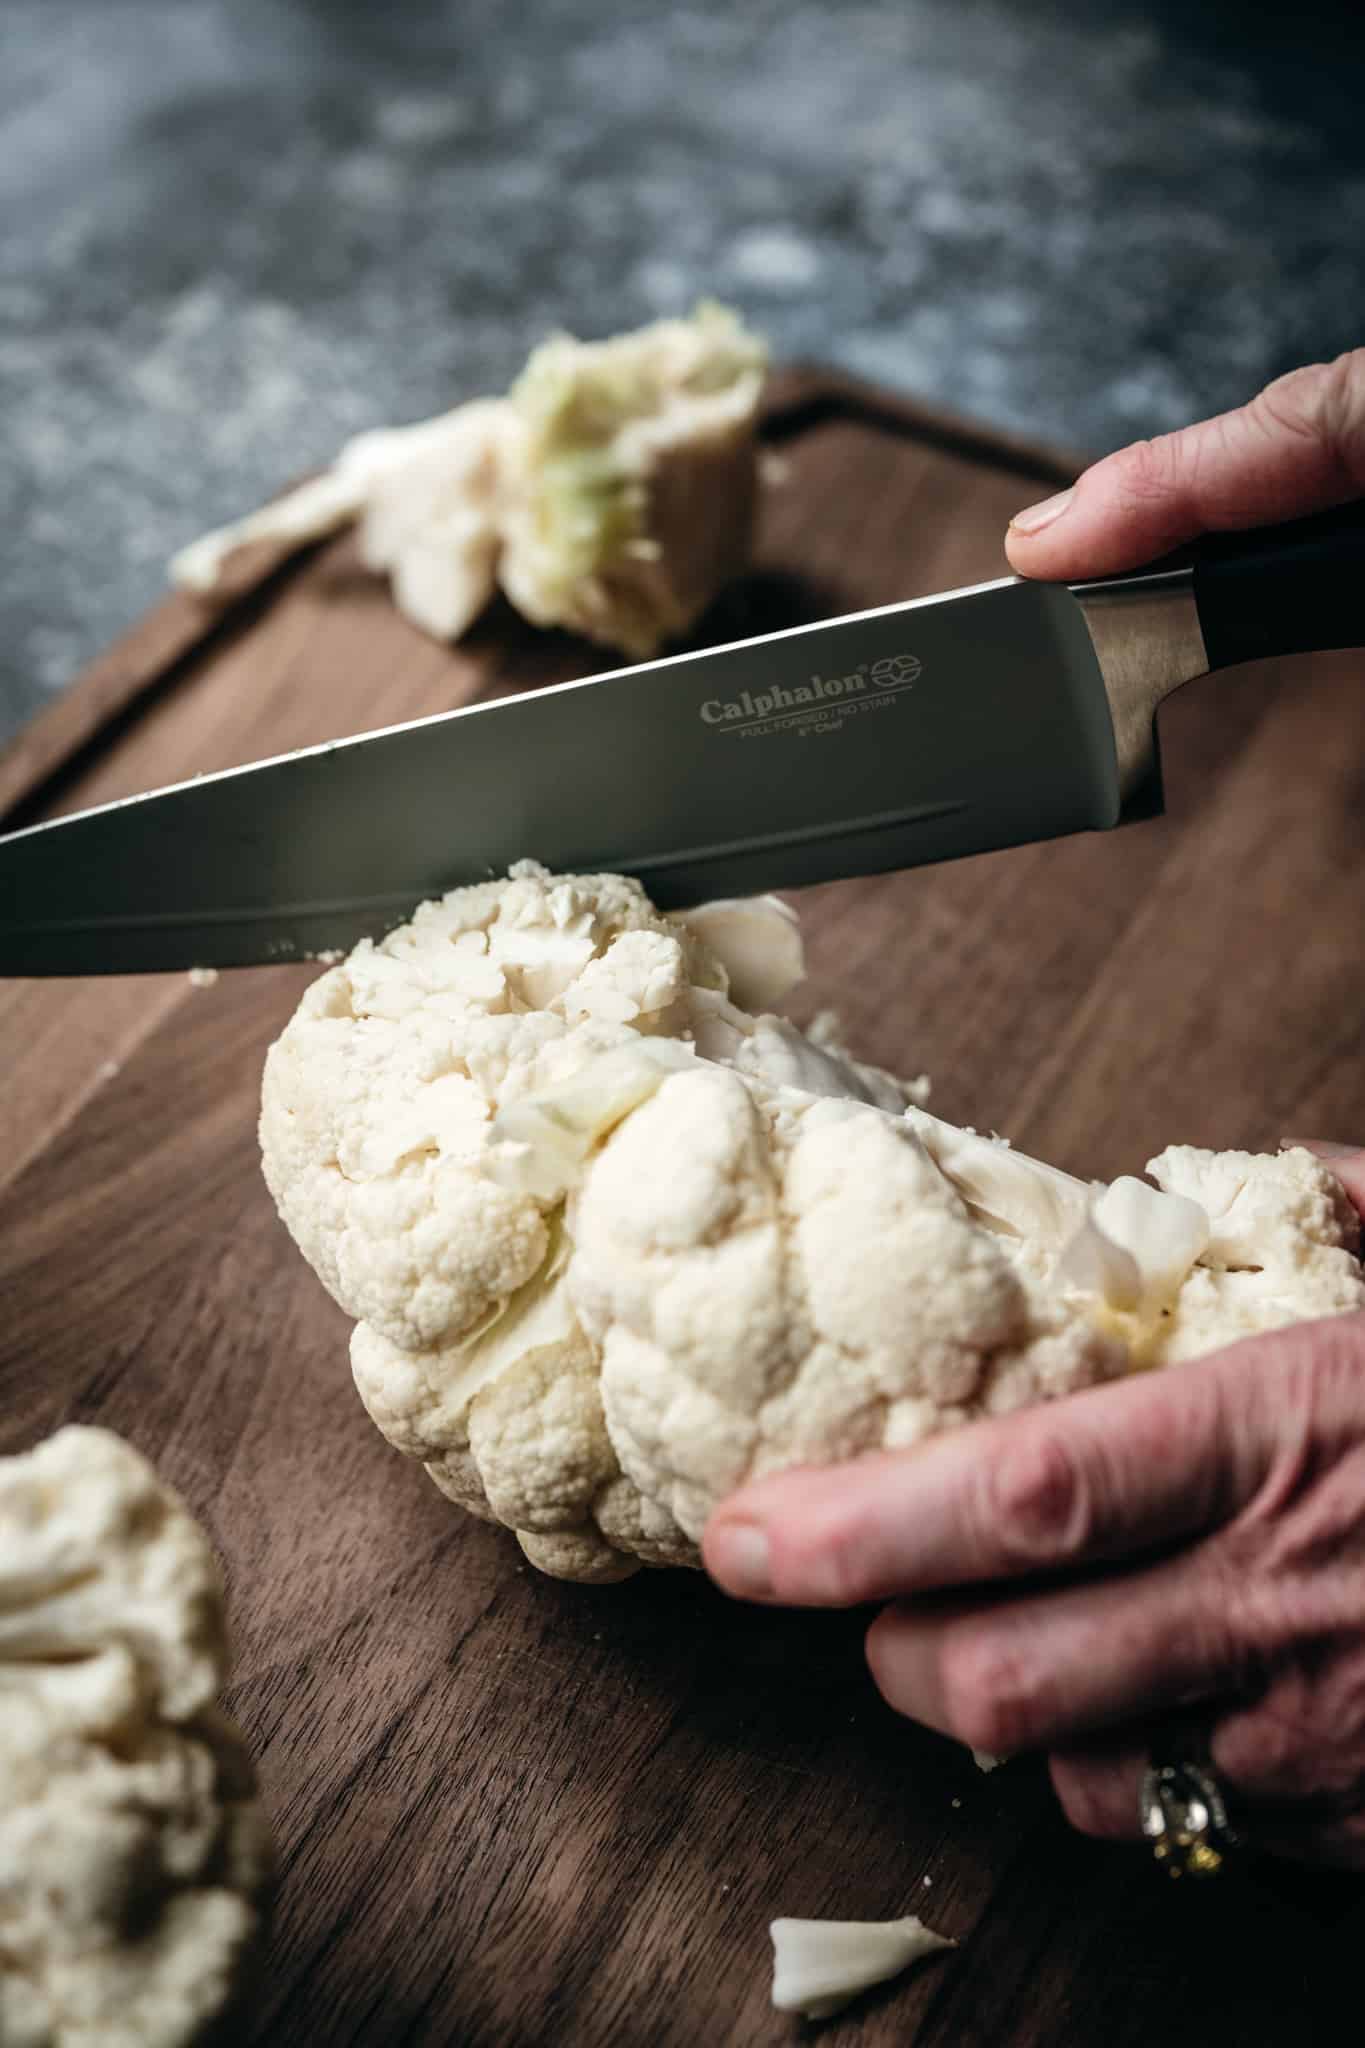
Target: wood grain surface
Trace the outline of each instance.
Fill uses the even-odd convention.
[[[252,2044],[694,2048],[786,2042],[801,2031],[769,2011],[767,1920],[776,1913],[879,1917],[917,1909],[962,1945],[822,2031],[831,2048],[1057,2048],[1199,2043],[1271,2048],[1318,2039],[1365,1927],[1357,1885],[1262,1867],[1183,1893],[1159,1880],[1140,1851],[1084,1843],[1059,1822],[1041,1768],[1024,1759],[986,1778],[950,1744],[896,1720],[877,1699],[859,1658],[862,1618],[743,1611],[691,1574],[650,1574],[602,1591],[558,1586],[525,1567],[511,1537],[463,1518],[368,1422],[349,1382],[347,1327],[279,1226],[258,1171],[253,1118],[262,1058],[308,975],[269,968],[193,990],[182,976],[0,985],[0,1449],[19,1449],[68,1418],[109,1424],[147,1453],[208,1525],[228,1577],[237,1651],[230,1701],[257,1758],[281,1853],[277,1923]],[[935,1075],[934,1105],[1091,1174],[1133,1169],[1169,1139],[1255,1147],[1294,1133],[1365,1137],[1365,954],[1359,880],[1365,845],[1365,660],[1355,655],[1243,671],[1189,687],[1162,718],[1169,816],[1140,827],[802,895],[813,971],[795,1013],[837,1004],[864,1056]],[[591,671],[601,660],[579,642],[530,632],[499,607],[453,652],[408,628],[341,538],[285,566],[259,558],[225,618],[170,598],[0,761],[0,801],[15,824],[304,743]],[[1067,473],[1067,460],[833,378],[803,373],[776,386],[766,428],[787,472],[768,492],[756,573],[707,620],[704,637],[725,638],[997,575],[1007,514]]]

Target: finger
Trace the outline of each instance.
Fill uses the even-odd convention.
[[[1365,1648],[1355,1634],[1300,1654],[1275,1672],[1261,1695],[1221,1717],[1210,1739],[1210,1757],[1216,1768],[1259,1804],[1269,1807],[1290,1804],[1334,1822],[1365,1813],[1365,1733],[1360,1706],[1365,1670]]]
[[[1365,495],[1365,349],[1357,349],[1329,363],[1309,366],[1278,379],[1243,407],[1170,434],[1121,449],[1088,469],[1071,490],[1015,516],[1005,542],[1010,561],[1018,573],[1053,581],[1111,574],[1147,562],[1203,532],[1245,529],[1303,515]]]
[[[1326,1140],[1284,1138],[1280,1141],[1282,1149],[1306,1149],[1321,1159],[1341,1183],[1355,1208],[1365,1214],[1365,1149]]]
[[[800,1470],[763,1480],[734,1496],[712,1515],[702,1543],[706,1567],[723,1587],[742,1598],[836,1606],[1138,1554],[1213,1525],[1250,1497],[1264,1472],[1275,1435],[1262,1446],[1255,1431],[1254,1384],[1242,1346],[1215,1357],[1118,1382],[932,1438],[908,1451],[880,1454],[831,1468]],[[1295,1340],[1288,1333],[1270,1340],[1289,1348]]]
[[[1237,1624],[1225,1574],[1204,1548],[1139,1572],[994,1602],[902,1603],[887,1608],[868,1631],[867,1654],[875,1683],[893,1709],[976,1748],[999,1754],[1054,1747],[1206,1697],[1243,1689],[1258,1647]]]
[[[1085,1745],[1055,1751],[1048,1757],[1049,1776],[1068,1822],[1081,1833],[1098,1839],[1131,1840],[1142,1837],[1140,1805],[1142,1782],[1150,1757],[1150,1742],[1139,1732],[1126,1732]]]

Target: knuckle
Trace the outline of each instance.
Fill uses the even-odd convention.
[[[1279,1796],[1310,1802],[1339,1815],[1360,1810],[1365,1796],[1365,1650],[1353,1640],[1346,1646],[1285,1668],[1258,1705],[1221,1730],[1228,1772]]]
[[[1213,1745],[1216,1757],[1230,1775],[1242,1780],[1256,1781],[1281,1778],[1286,1765],[1296,1757],[1298,1742],[1297,1729],[1282,1715],[1266,1710],[1241,1721]]]
[[[1323,1587],[1322,1570],[1349,1553],[1360,1522],[1358,1486],[1352,1471],[1361,1430],[1361,1318],[1345,1316],[1299,1326],[1258,1342],[1261,1370],[1248,1378],[1242,1428],[1243,1507],[1226,1528],[1225,1540],[1244,1566],[1257,1568],[1242,1577],[1241,1591],[1250,1598],[1260,1586],[1275,1595],[1299,1573],[1311,1572],[1313,1586]]]
[[[1114,476],[1120,501],[1127,507],[1141,509],[1163,501],[1171,495],[1180,480],[1182,450],[1178,435],[1168,434],[1133,442],[1113,456]]]
[[[1283,1645],[1292,1628],[1281,1589],[1265,1572],[1263,1550],[1254,1531],[1238,1528],[1228,1531],[1210,1560],[1204,1608],[1197,1625],[1205,1646],[1207,1666],[1245,1687],[1264,1679],[1264,1666]]]
[[[982,1512],[991,1551],[1000,1550],[1008,1562],[1028,1568],[1070,1562],[1083,1554],[1094,1536],[1096,1519],[1093,1487],[1072,1449],[1054,1426],[1046,1425],[1019,1433],[996,1458],[982,1463],[986,1495]]]
[[[1275,380],[1252,401],[1250,410],[1259,423],[1279,434],[1314,442],[1327,451],[1342,469],[1344,479],[1354,485],[1365,479],[1365,348],[1355,348],[1328,362],[1303,366]]]
[[[1261,1549],[1255,1542],[1239,1543],[1234,1532],[1228,1532],[1206,1548],[1200,1561],[1198,1578],[1181,1621],[1192,1666],[1203,1673],[1216,1674],[1220,1682],[1249,1697],[1264,1686],[1267,1672],[1285,1637],[1284,1604],[1278,1588],[1267,1584],[1261,1568]]]
[[[1322,1754],[1311,1723],[1294,1704],[1266,1702],[1259,1710],[1247,1713],[1215,1732],[1211,1742],[1212,1761],[1232,1783],[1252,1793],[1267,1792],[1279,1797],[1309,1798],[1323,1790]]]
[[[940,1688],[951,1730],[970,1747],[1005,1756],[1033,1745],[1042,1706],[1042,1688],[1038,1676],[1015,1646],[989,1633],[974,1630],[949,1636],[942,1650]]]

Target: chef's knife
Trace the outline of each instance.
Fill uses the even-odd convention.
[[[230,966],[318,955],[394,927],[425,897],[496,874],[527,855],[559,871],[617,870],[637,875],[660,906],[880,872],[1114,824],[1161,808],[1153,720],[1161,699],[1189,678],[1248,659],[1365,643],[1365,506],[1201,544],[1191,561],[1070,587],[1007,579],[669,659],[316,747],[0,837],[0,975],[19,976]]]

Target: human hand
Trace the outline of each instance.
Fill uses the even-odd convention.
[[[984,1751],[1043,1751],[1067,1817],[1089,1835],[1137,1836],[1140,1782],[1157,1722],[1194,1701],[1240,1832],[1255,1846],[1284,1855],[1365,1869],[1365,1313],[1286,1328],[1212,1355],[937,1436],[910,1450],[762,1480],[721,1505],[705,1530],[704,1562],[720,1585],[738,1596],[796,1605],[847,1606],[891,1598],[866,1639],[876,1685],[895,1709]],[[1365,1206],[1365,1152],[1331,1159],[1357,1206]]]
[[[1249,404],[1187,428],[1123,448],[1089,467],[1071,489],[1014,516],[1005,545],[1013,569],[1028,577],[1058,581],[1116,574],[1154,559],[1202,533],[1245,529],[1296,518],[1365,496],[1365,347],[1293,372],[1267,386]]]

